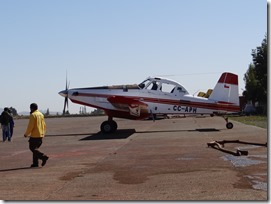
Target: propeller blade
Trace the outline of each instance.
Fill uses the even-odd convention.
[[[65,96],[64,102],[63,115],[66,114],[66,106],[68,111],[69,106],[68,105],[68,91],[70,83],[70,81],[68,84],[67,74],[67,70],[66,72],[66,80],[65,91],[60,92],[60,95],[61,93],[64,97]]]
[[[64,102],[63,114],[67,113],[66,112],[66,108],[68,99],[69,98],[65,97]]]
[[[64,102],[66,102],[67,110],[69,110],[68,101],[68,97],[66,97],[66,101]]]
[[[68,85],[67,82],[68,84],[67,80],[68,82],[67,77],[67,69],[66,72],[66,85],[65,89],[68,90]]]
[[[64,115],[66,111],[65,101],[64,99],[64,104],[63,115]]]

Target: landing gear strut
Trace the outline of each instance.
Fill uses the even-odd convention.
[[[108,117],[108,120],[103,122],[100,127],[102,133],[107,133],[105,134],[109,133],[112,133],[116,131],[117,129],[117,124],[113,119],[112,117]]]
[[[225,118],[226,124],[226,128],[228,129],[232,129],[233,127],[233,123],[229,122],[228,123],[228,118],[223,116],[224,120]]]

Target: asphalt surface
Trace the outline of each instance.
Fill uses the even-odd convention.
[[[251,201],[259,200],[264,201],[268,200],[268,148],[263,146],[231,143],[225,145],[225,148],[235,151],[239,149],[248,151],[248,156],[236,156],[208,147],[207,143],[216,140],[239,140],[247,142],[264,144],[268,141],[266,129],[246,125],[232,121],[235,127],[230,130],[226,129],[224,120],[218,117],[194,118],[193,117],[158,120],[154,122],[150,120],[142,121],[136,121],[120,119],[116,119],[119,128],[116,133],[109,135],[102,135],[99,131],[100,125],[107,117],[80,117],[76,118],[46,118],[47,128],[47,134],[40,149],[50,157],[46,165],[39,168],[29,168],[32,162],[32,154],[28,148],[28,139],[22,137],[29,120],[25,119],[15,120],[13,142],[0,142],[0,175],[1,179],[0,200],[40,200],[44,201],[55,200],[85,200],[94,201],[98,200],[109,201],[115,200],[152,201],[211,201],[215,200],[238,201],[242,200]]]

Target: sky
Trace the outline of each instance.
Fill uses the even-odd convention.
[[[13,107],[19,112],[28,111],[30,103],[34,102],[39,105],[39,109],[62,113],[64,102],[64,98],[57,93],[65,88],[66,72],[70,88],[140,83],[149,76],[162,76],[179,82],[192,94],[214,87],[221,74],[226,71],[238,74],[239,78],[239,89],[240,95],[245,87],[243,78],[252,60],[251,51],[261,45],[267,30],[267,1],[261,0],[116,0],[7,0],[0,0],[0,76],[1,87],[0,108]],[[69,113],[79,113],[80,105],[73,104],[69,101]]]

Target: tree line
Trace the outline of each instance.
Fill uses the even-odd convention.
[[[245,86],[245,91],[243,92],[243,96],[245,97],[247,101],[251,101],[252,105],[257,108],[257,113],[267,114],[267,57],[268,47],[267,34],[265,34],[265,36],[261,44],[262,45],[255,48],[257,49],[252,49],[252,61],[249,65],[248,69],[244,76]]]

